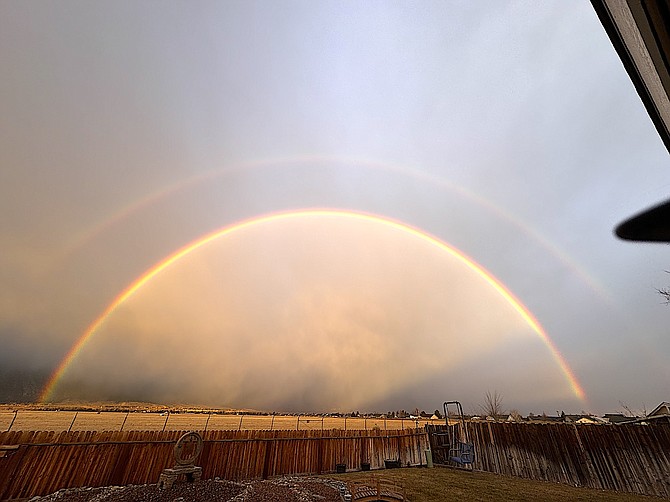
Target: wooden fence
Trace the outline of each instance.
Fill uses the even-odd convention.
[[[29,497],[51,493],[63,488],[72,487],[156,483],[162,470],[173,465],[173,447],[183,431],[118,431],[101,433],[84,431],[80,432],[0,432],[0,500]],[[399,460],[403,466],[421,464],[423,451],[427,448],[427,437],[424,431],[408,429],[404,431],[391,431],[381,434],[377,431],[310,430],[292,431],[208,431],[203,434],[204,446],[196,465],[203,466],[203,479],[218,477],[231,480],[255,479],[287,474],[315,474],[335,472],[337,464],[345,464],[348,470],[360,470],[362,463],[369,463],[372,469],[382,468],[386,459]]]
[[[466,424],[475,451],[473,469],[530,479],[556,482],[579,486],[666,497],[670,497],[670,425],[661,423],[645,425],[592,425],[471,422]],[[427,426],[434,458],[437,463],[448,463],[448,450],[440,445],[446,438],[443,433],[457,434],[459,430],[458,425],[447,428],[443,426]]]

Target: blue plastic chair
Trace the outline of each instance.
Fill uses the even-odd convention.
[[[474,460],[474,447],[472,443],[459,442],[458,452],[458,456],[451,457],[451,460],[459,464],[463,465],[468,464],[472,464]]]

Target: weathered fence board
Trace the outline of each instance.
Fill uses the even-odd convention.
[[[670,424],[660,423],[645,425],[632,424],[618,425],[533,424],[489,422],[470,422],[465,424],[475,449],[474,469],[500,474],[587,487],[666,497],[670,497]],[[444,437],[439,434],[449,433],[450,437],[461,432],[457,425],[447,427],[427,425],[435,463],[449,464],[445,449],[439,446]]]
[[[0,499],[24,498],[51,493],[66,487],[156,483],[163,469],[173,465],[172,449],[183,431],[123,431],[98,433],[87,431],[74,432],[0,432],[0,445],[18,445],[17,449],[0,458]],[[391,431],[366,431],[320,430],[242,431],[208,431],[203,433],[204,445],[197,464],[203,467],[203,479],[218,477],[231,480],[255,479],[287,474],[307,474],[335,472],[337,464],[345,464],[349,470],[358,470],[363,462],[369,462],[373,469],[383,467],[386,459],[398,460],[404,465],[418,465],[423,451],[427,446],[427,436],[421,430]]]

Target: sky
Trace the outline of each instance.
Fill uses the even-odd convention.
[[[669,196],[669,157],[589,1],[550,2],[300,2],[1,2],[0,15],[0,363],[5,387],[31,373],[52,384],[41,393],[47,399],[139,400],[288,411],[438,409],[444,400],[461,400],[466,410],[477,411],[487,391],[498,391],[505,407],[526,413],[648,411],[668,398],[669,308],[655,290],[670,285],[670,258],[666,245],[625,243],[612,234],[618,222]]]

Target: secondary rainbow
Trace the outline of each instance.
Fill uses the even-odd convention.
[[[131,203],[122,208],[108,218],[78,236],[62,253],[63,258],[71,255],[110,228],[137,213],[189,187],[193,187],[226,175],[267,167],[302,165],[313,163],[343,163],[356,166],[373,171],[380,171],[397,174],[450,191],[472,202],[516,228],[535,241],[565,266],[605,302],[612,303],[613,299],[607,289],[564,251],[518,217],[489,200],[470,190],[449,180],[412,167],[379,162],[370,159],[311,155],[258,159],[199,173],[170,184]]]
[[[476,273],[500,294],[518,313],[543,341],[550,350],[554,358],[564,374],[574,395],[581,400],[585,401],[585,392],[569,366],[553,342],[533,314],[496,278],[482,266],[460,251],[434,236],[399,221],[368,213],[337,209],[301,209],[301,210],[273,213],[237,222],[205,235],[177,250],[150,268],[122,291],[90,325],[70,349],[50,378],[40,396],[39,401],[48,401],[52,396],[58,382],[82,348],[94,335],[107,318],[121,305],[152,279],[187,255],[211,242],[252,226],[284,220],[309,216],[333,216],[373,222],[403,231],[428,243],[456,258]]]

